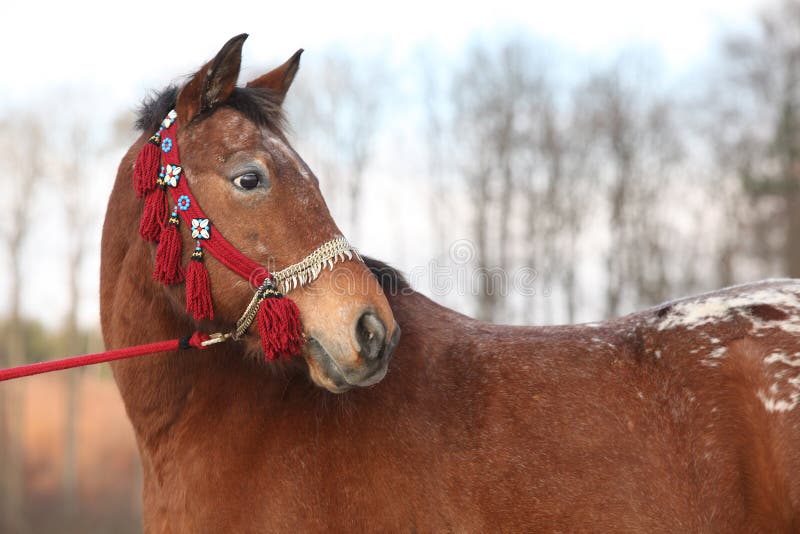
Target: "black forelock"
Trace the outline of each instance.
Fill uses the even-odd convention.
[[[220,107],[229,107],[238,111],[258,125],[283,131],[285,127],[285,117],[281,104],[280,98],[271,91],[267,89],[247,87],[236,87],[228,99],[216,107],[197,116],[194,120],[201,119]],[[170,85],[162,90],[151,94],[143,100],[139,108],[135,125],[138,130],[148,133],[157,131],[162,121],[166,117],[167,113],[175,107],[179,88],[175,85]]]

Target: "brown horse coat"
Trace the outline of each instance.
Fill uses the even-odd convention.
[[[408,290],[389,297],[403,335],[386,379],[377,386],[336,396],[311,385],[298,368],[270,369],[254,363],[229,346],[197,354],[168,354],[143,362],[117,363],[115,371],[139,439],[145,471],[145,518],[148,531],[204,532],[371,531],[471,531],[786,532],[798,530],[798,431],[800,283],[775,280],[679,301],[603,324],[537,328],[495,326],[469,319]]]
[[[303,359],[267,365],[252,355],[258,342],[225,343],[206,350],[170,353],[113,364],[113,371],[136,434],[144,471],[144,523],[146,532],[490,532],[787,532],[800,530],[800,454],[797,449],[800,409],[800,281],[767,281],[686,299],[604,323],[554,327],[513,327],[485,324],[439,306],[409,288],[391,269],[371,261],[383,290],[360,262],[345,262],[336,268],[361,284],[348,294],[330,292],[330,274],[313,283],[323,291],[295,293],[311,341]],[[337,232],[310,172],[268,119],[254,125],[241,102],[279,104],[296,71],[299,55],[257,81],[251,92],[236,89],[242,36],[232,40],[177,96],[178,115],[187,122],[179,133],[182,161],[194,193],[224,234],[255,261],[290,264]],[[151,279],[154,249],[135,235],[142,208],[130,185],[134,156],[148,135],[147,131],[123,159],[109,204],[102,245],[101,290],[102,327],[107,347],[114,348],[183,336],[197,327],[181,308],[182,289],[163,286]],[[378,317],[387,335],[399,325],[403,333],[384,381],[335,396],[312,382],[336,392],[376,379],[361,372],[363,353],[353,341],[355,324],[364,313]],[[217,323],[199,325],[204,329],[228,327],[252,294],[247,286],[209,258]],[[272,185],[247,192],[230,185],[241,169],[256,169]]]

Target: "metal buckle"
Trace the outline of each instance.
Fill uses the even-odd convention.
[[[210,334],[210,338],[208,340],[201,342],[201,346],[205,347],[216,344],[226,341],[231,337],[231,333],[220,333],[216,333]]]

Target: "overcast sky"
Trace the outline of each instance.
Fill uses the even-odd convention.
[[[379,48],[401,56],[422,42],[436,43],[448,52],[457,52],[474,32],[494,32],[500,29],[525,30],[575,53],[596,56],[608,55],[631,43],[645,44],[659,51],[667,67],[681,68],[706,55],[717,32],[748,20],[758,2],[754,0],[687,0],[653,1],[631,0],[582,1],[576,0],[542,1],[498,0],[474,2],[436,2],[421,0],[388,3],[339,0],[332,2],[222,2],[223,9],[208,10],[195,1],[162,2],[117,2],[93,1],[47,2],[28,1],[4,2],[0,12],[0,45],[3,69],[0,75],[0,96],[16,101],[55,85],[92,83],[122,100],[179,73],[187,72],[212,55],[230,36],[247,31],[251,36],[245,48],[245,67],[260,68],[277,58],[287,57],[300,46],[312,54],[334,44],[373,50]]]
[[[528,34],[570,56],[595,61],[614,57],[621,49],[638,46],[659,57],[669,73],[687,73],[711,54],[718,34],[751,22],[760,2],[753,0],[672,0],[668,2],[633,0],[580,1],[576,0],[542,1],[438,2],[415,0],[392,3],[339,0],[311,5],[307,2],[280,3],[264,2],[250,5],[227,0],[222,10],[209,10],[196,1],[127,3],[88,1],[43,3],[32,1],[3,2],[0,12],[0,115],[10,108],[52,104],[54,93],[86,94],[83,104],[101,111],[133,109],[147,91],[190,72],[212,57],[227,39],[244,31],[251,35],[244,48],[243,77],[253,77],[289,57],[297,48],[306,48],[306,61],[334,46],[399,65],[412,61],[421,44],[434,45],[450,59],[456,59],[475,34],[490,38],[508,32]],[[25,269],[29,280],[47,280],[60,253],[58,243],[47,243],[53,234],[44,223],[34,231],[27,248]],[[86,265],[82,323],[96,324],[100,224],[89,241],[93,252]],[[33,317],[47,300],[47,314],[63,313],[63,297],[38,282],[24,286],[24,313]],[[109,156],[95,172],[103,176],[86,195],[101,217],[117,163]],[[415,235],[425,234],[424,221],[414,234],[376,244],[377,252],[396,262],[416,243]],[[37,220],[57,224],[58,198],[43,193],[36,199]],[[8,290],[1,275],[8,266],[0,264],[0,306],[6,306]]]

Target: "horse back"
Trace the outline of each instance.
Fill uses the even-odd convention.
[[[800,467],[798,406],[800,389],[800,283],[789,279],[744,285],[672,302],[612,321],[564,327],[497,329],[492,344],[500,350],[491,350],[488,336],[482,336],[480,352],[494,356],[476,360],[481,371],[495,378],[486,402],[503,405],[490,412],[495,420],[516,419],[516,424],[497,424],[486,436],[498,436],[486,453],[514,445],[507,453],[518,470],[506,469],[506,487],[528,488],[528,518],[565,529],[602,528],[629,530],[797,531],[800,527],[800,484],[794,475]]]

